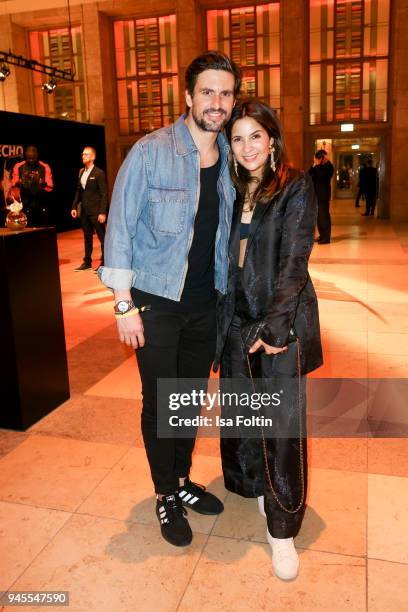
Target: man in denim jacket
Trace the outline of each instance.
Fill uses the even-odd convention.
[[[157,416],[169,417],[169,406],[157,394],[157,380],[162,379],[207,379],[214,355],[216,336],[215,301],[217,292],[226,293],[228,265],[228,240],[235,194],[229,175],[228,164],[229,148],[221,131],[230,117],[241,80],[239,70],[227,56],[217,52],[207,52],[194,60],[186,70],[186,93],[187,113],[170,126],[158,130],[139,140],[129,153],[118,174],[113,193],[105,243],[105,266],[98,271],[102,282],[114,291],[116,316],[120,340],[135,349],[142,382],[143,401],[142,432],[157,499],[156,511],[163,537],[173,545],[184,546],[191,543],[192,535],[184,507],[210,516],[223,512],[223,504],[203,487],[192,482],[189,478],[195,435],[185,438],[166,438],[157,436]],[[190,417],[199,414],[199,408],[191,406]]]

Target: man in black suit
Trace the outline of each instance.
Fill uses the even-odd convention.
[[[331,180],[334,172],[334,168],[328,157],[327,153],[324,149],[320,149],[315,154],[314,165],[309,169],[309,173],[312,177],[317,198],[318,204],[318,209],[317,224],[319,235],[316,241],[320,244],[329,244],[331,239],[331,222],[330,209],[331,187]]]
[[[92,147],[88,146],[84,148],[82,155],[84,166],[79,173],[77,189],[72,207],[71,214],[73,218],[80,218],[84,235],[85,253],[83,263],[74,270],[79,271],[86,270],[92,268],[93,232],[95,231],[101,244],[101,266],[104,262],[104,245],[105,229],[107,206],[107,190],[106,179],[104,171],[94,165],[96,157],[96,150]]]

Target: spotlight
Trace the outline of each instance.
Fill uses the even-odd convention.
[[[45,93],[50,94],[55,90],[57,86],[57,82],[54,78],[50,78],[47,82],[42,85],[42,89]]]
[[[0,69],[0,82],[4,82],[6,79],[10,74],[11,73],[10,70],[7,65],[3,63]]]

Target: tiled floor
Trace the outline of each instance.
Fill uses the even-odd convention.
[[[265,521],[257,512],[256,502],[228,493],[223,485],[217,440],[201,438],[197,443],[192,478],[205,484],[225,501],[225,512],[218,517],[190,516],[195,539],[188,549],[175,549],[161,539],[154,512],[154,498],[140,431],[141,392],[133,351],[119,344],[111,313],[111,297],[92,272],[74,273],[81,256],[81,237],[77,231],[59,236],[64,311],[72,398],[26,432],[0,431],[0,590],[69,590],[71,612],[176,612],[237,612],[251,609],[271,612],[335,610],[340,611],[399,612],[408,608],[408,439],[402,437],[370,439],[366,438],[314,437],[309,440],[310,471],[307,512],[297,543],[302,564],[298,580],[285,584],[274,577],[265,536]],[[360,216],[349,201],[334,204],[333,243],[314,247],[310,269],[319,297],[326,363],[310,378],[319,379],[349,378],[354,393],[361,378],[407,379],[408,367],[408,226],[393,227],[389,222]],[[390,414],[399,397],[393,386],[391,403],[384,403],[382,418],[401,418]]]

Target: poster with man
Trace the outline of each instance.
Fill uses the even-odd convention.
[[[1,226],[7,214],[7,208],[14,200],[23,203],[23,210],[28,219],[28,225],[32,227],[39,227],[51,225],[50,212],[50,201],[47,195],[53,191],[54,185],[52,173],[50,165],[40,160],[37,146],[32,144],[24,146],[23,144],[2,144],[0,148],[0,166],[1,198],[0,202],[2,213]]]
[[[47,117],[27,115],[0,110],[0,120],[2,127],[2,140],[4,144],[0,144],[0,226],[4,228],[5,218],[7,213],[6,204],[11,204],[14,199],[23,203],[23,212],[28,216],[28,227],[55,226],[57,233],[79,227],[79,221],[71,217],[71,208],[76,188],[81,161],[81,153],[86,145],[94,147],[98,152],[98,166],[106,171],[105,135],[103,126]]]
[[[12,173],[14,165],[23,159],[24,149],[23,144],[1,144],[0,147],[0,227],[4,227],[5,219],[7,212],[6,206],[10,204],[13,200],[18,198],[18,193],[15,193],[12,187]]]

